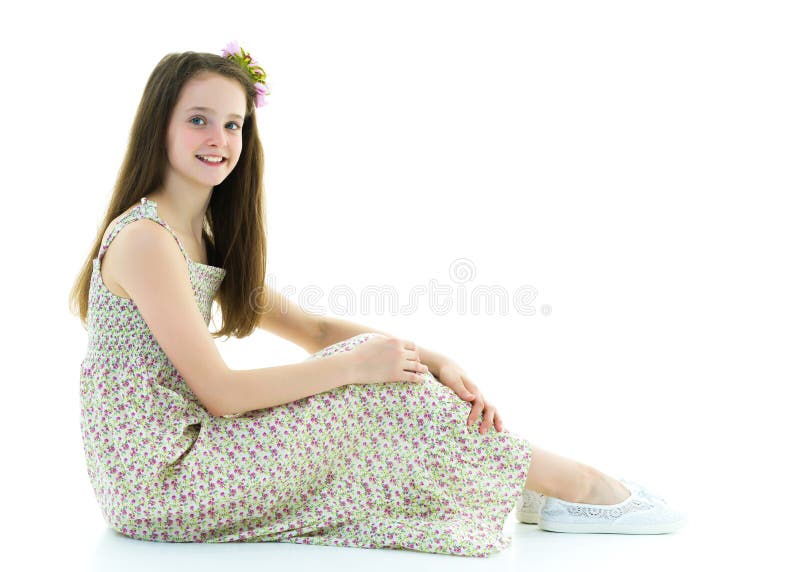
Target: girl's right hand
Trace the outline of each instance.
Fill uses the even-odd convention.
[[[424,374],[428,372],[427,366],[419,361],[419,353],[413,341],[377,334],[344,354],[351,360],[354,374],[352,384],[369,384],[389,382],[404,382],[421,383],[424,379]]]

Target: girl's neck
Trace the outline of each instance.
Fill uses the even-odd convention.
[[[211,193],[211,189],[206,196],[198,195],[196,191],[192,193],[184,193],[159,188],[146,195],[148,199],[156,202],[158,206],[158,214],[163,219],[177,232],[185,236],[193,237],[198,243],[202,243],[202,233],[204,220]]]

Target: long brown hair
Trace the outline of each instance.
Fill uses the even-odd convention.
[[[251,296],[263,291],[266,268],[266,235],[263,190],[264,159],[254,114],[256,90],[252,79],[237,63],[216,54],[189,52],[168,54],[158,63],[147,81],[132,127],[126,153],[114,187],[106,214],[69,295],[70,309],[87,328],[88,299],[94,259],[98,252],[105,230],[114,219],[162,184],[167,161],[167,128],[175,105],[183,85],[199,73],[211,72],[239,81],[246,93],[247,106],[242,128],[242,150],[237,164],[225,180],[213,188],[204,223],[203,236],[209,264],[225,268],[226,275],[215,297],[222,314],[222,327],[212,334],[215,338],[223,336],[245,337],[255,330],[258,319]]]

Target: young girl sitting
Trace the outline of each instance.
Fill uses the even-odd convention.
[[[81,424],[88,474],[104,518],[117,531],[137,539],[172,542],[269,541],[374,548],[397,548],[484,558],[508,546],[510,538],[503,535],[504,520],[516,503],[518,519],[550,531],[645,534],[670,533],[683,525],[687,517],[645,487],[538,448],[505,428],[496,409],[454,360],[404,339],[331,317],[312,316],[265,285],[266,259],[262,180],[264,162],[255,113],[269,93],[263,68],[233,42],[220,55],[190,52],[165,55],[147,82],[133,125],[129,146],[103,222],[72,292],[73,305],[90,334],[80,376]],[[218,351],[213,338],[248,336],[257,326],[304,347],[312,355],[299,364],[244,370],[229,369]],[[222,327],[213,334],[208,330],[213,300],[221,307]]]

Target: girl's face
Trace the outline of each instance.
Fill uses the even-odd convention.
[[[220,184],[234,168],[241,154],[243,118],[246,108],[246,94],[242,86],[236,81],[213,73],[205,72],[186,82],[183,87],[172,114],[167,134],[168,169],[173,171],[167,178],[176,176],[205,189]],[[222,163],[212,163],[199,157],[209,157],[213,160],[224,157]]]

